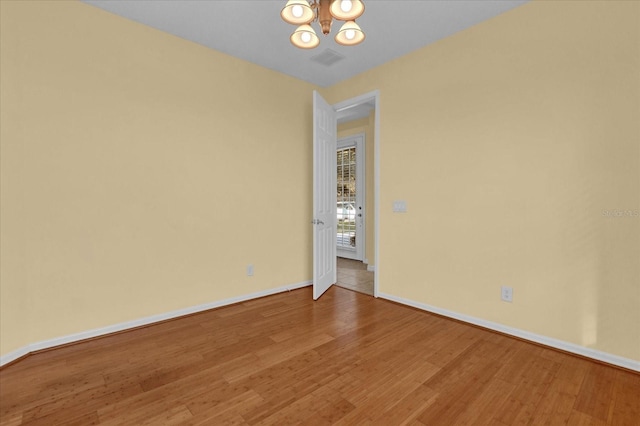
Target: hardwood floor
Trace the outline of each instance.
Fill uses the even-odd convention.
[[[283,424],[481,425],[545,424],[554,425],[638,425],[640,417],[640,375],[545,348],[468,325],[333,286],[320,300],[313,302],[310,288],[275,295],[84,343],[36,354],[0,370],[0,425],[154,425]]]
[[[367,266],[362,262],[354,260],[337,257],[337,281],[336,285],[373,296],[374,278],[374,273],[367,270]]]

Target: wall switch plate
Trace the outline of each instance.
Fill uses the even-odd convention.
[[[247,276],[253,276],[254,274],[254,266],[251,264],[249,264],[246,268],[246,272]]]
[[[503,286],[501,288],[501,299],[504,301],[508,302],[512,302],[513,300],[513,287]]]
[[[399,212],[403,213],[407,211],[406,201],[402,200],[395,200],[397,201],[393,201],[393,212]]]

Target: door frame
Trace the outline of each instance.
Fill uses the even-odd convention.
[[[381,143],[380,126],[380,90],[376,90],[336,103],[332,105],[334,109],[338,113],[347,109],[366,103],[374,101],[374,188],[373,194],[374,198],[374,249],[375,257],[373,270],[374,274],[374,297],[379,297],[380,279],[380,246],[379,242],[380,234],[380,147]]]
[[[367,218],[366,203],[366,142],[364,133],[359,133],[353,135],[341,138],[337,140],[337,149],[352,147],[356,147],[356,207],[361,207],[360,211],[356,211],[356,214],[363,214],[360,218],[358,227],[358,217],[355,218],[356,230],[356,250],[344,249],[337,247],[337,253],[338,257],[344,257],[360,261],[364,261],[366,244],[366,222]]]

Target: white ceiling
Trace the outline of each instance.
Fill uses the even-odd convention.
[[[367,36],[362,44],[350,47],[338,45],[333,39],[342,21],[334,21],[331,35],[323,37],[316,22],[312,25],[322,40],[317,48],[309,50],[298,49],[290,44],[289,36],[296,28],[280,19],[280,11],[287,2],[283,0],[132,0],[123,1],[103,0],[83,0],[84,2],[124,17],[208,47],[323,87],[327,87],[488,19],[527,2],[529,0],[391,0],[365,0],[365,13],[357,21]],[[327,49],[345,57],[329,67],[310,60],[316,55],[326,53]]]

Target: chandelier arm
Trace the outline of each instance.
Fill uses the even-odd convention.
[[[313,12],[313,17],[308,23],[309,25],[314,22],[318,22],[318,13],[320,6],[318,2],[318,0],[307,0]]]

